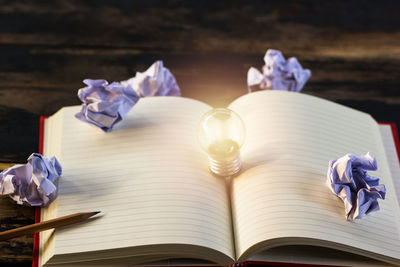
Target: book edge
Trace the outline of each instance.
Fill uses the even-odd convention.
[[[39,238],[40,234],[38,232],[34,234],[33,249],[32,267],[38,267],[39,261],[39,244],[40,246]],[[44,131],[44,125],[45,119],[46,119],[50,116],[40,116],[39,125],[39,142],[38,153],[43,154]],[[41,219],[41,208],[36,206],[35,211],[35,223],[39,223]]]

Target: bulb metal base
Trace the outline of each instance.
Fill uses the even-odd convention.
[[[241,164],[240,155],[238,152],[237,157],[236,156],[233,160],[231,159],[219,159],[209,156],[209,167],[210,171],[218,176],[224,177],[227,176],[231,176],[239,172],[241,168]]]

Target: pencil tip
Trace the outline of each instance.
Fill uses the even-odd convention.
[[[85,213],[85,217],[88,218],[89,218],[99,213],[100,213],[100,211],[96,211],[94,212],[89,212]]]

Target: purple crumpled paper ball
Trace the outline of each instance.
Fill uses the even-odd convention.
[[[55,199],[57,195],[57,187],[56,185],[59,177],[62,173],[62,168],[56,157],[46,158],[37,153],[33,153],[28,159],[27,164],[21,165],[16,165],[7,169],[0,173],[0,193],[3,195],[8,195],[19,204],[27,204],[31,206],[40,206],[45,207]]]
[[[343,200],[347,220],[361,219],[365,215],[371,212],[379,210],[379,206],[378,199],[385,199],[386,190],[385,185],[379,183],[379,178],[371,176],[366,172],[370,170],[374,171],[377,170],[377,163],[375,158],[371,157],[369,153],[364,156],[359,156],[348,154],[336,160],[330,161],[327,176],[327,184],[330,190]]]
[[[263,73],[253,67],[250,68],[247,75],[247,83],[249,92],[261,90],[279,90],[299,92],[303,87],[311,75],[311,71],[308,69],[303,69],[301,65],[295,57],[292,57],[287,60],[285,59],[280,51],[272,49],[268,49],[264,58],[265,64],[262,69]]]
[[[99,80],[85,79],[83,82],[88,86],[78,90],[78,97],[83,102],[81,111],[75,115],[78,119],[92,124],[100,128],[106,132],[111,131],[114,125],[123,119],[132,107],[137,103],[140,98],[133,88],[129,85],[124,86],[118,82],[114,82],[110,84],[105,80]]]
[[[175,78],[171,72],[163,65],[163,61],[158,61],[154,62],[144,73],[137,72],[135,77],[129,79],[120,83],[126,85],[130,85],[141,97],[154,96],[180,96],[181,94],[180,89]]]

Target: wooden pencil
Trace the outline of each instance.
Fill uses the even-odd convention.
[[[0,241],[7,240],[16,237],[24,235],[33,234],[33,233],[59,227],[81,222],[101,212],[97,211],[94,212],[77,213],[61,217],[33,224],[6,231],[0,232]]]

